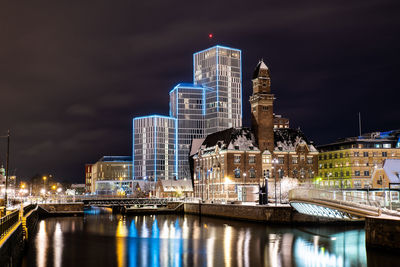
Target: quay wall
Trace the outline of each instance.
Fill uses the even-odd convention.
[[[297,223],[300,224],[318,224],[341,223],[343,222],[335,219],[322,218],[301,214],[299,213],[290,206],[253,206],[230,204],[229,205],[223,204],[184,203],[184,212],[190,214],[194,214],[226,218],[233,219],[255,221],[272,223],[287,224]]]
[[[62,216],[79,215],[83,215],[84,207],[84,203],[82,202],[79,202],[75,203],[55,203],[43,204],[39,204],[40,209],[39,209],[41,217],[42,216]]]
[[[24,237],[24,233],[22,223],[18,222],[6,236],[1,240],[0,245],[0,266],[9,267],[20,266],[21,264],[22,255],[24,251],[27,239]],[[37,210],[33,210],[26,219],[27,233],[28,238],[34,235],[39,218],[38,212]]]
[[[369,247],[379,247],[387,249],[400,250],[400,220],[388,219],[372,217],[366,217],[365,220],[365,231],[366,245]]]

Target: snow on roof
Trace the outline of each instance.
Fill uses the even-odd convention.
[[[160,180],[160,182],[164,192],[171,192],[180,191],[184,192],[193,191],[192,183],[191,180]]]
[[[205,138],[201,138],[199,139],[193,139],[192,141],[190,155],[191,156],[197,153],[203,142],[204,142]]]
[[[383,168],[385,172],[389,179],[389,182],[392,183],[400,183],[400,159],[386,159],[384,163]]]
[[[231,128],[218,132],[208,135],[204,141],[202,145],[206,148],[215,148],[215,146],[219,146],[221,149],[236,150],[253,150],[258,151],[256,144],[255,138],[251,130],[248,128],[241,127],[243,128]]]
[[[310,144],[310,143],[302,132],[298,129],[282,128],[277,128],[279,129],[274,129],[274,133],[275,151],[295,151],[297,146],[300,145],[308,145],[310,151],[317,151],[314,146]]]

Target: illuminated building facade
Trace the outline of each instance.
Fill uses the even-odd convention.
[[[217,45],[202,51],[198,52],[193,55],[193,81],[195,85],[200,85],[212,89],[206,92],[205,101],[206,101],[205,112],[205,133],[209,134],[233,127],[242,127],[242,89],[241,50]]]
[[[394,131],[369,133],[358,137],[352,137],[343,139],[334,143],[318,146],[320,152],[318,160],[318,169],[319,183],[324,186],[343,188],[362,188],[370,186],[372,173],[377,169],[382,167],[384,160],[389,159],[400,159],[400,129]]]
[[[289,120],[284,120],[275,128],[277,116],[273,112],[274,95],[271,93],[269,68],[261,60],[256,67],[253,76],[253,93],[250,98],[252,119],[252,130],[243,127],[231,128],[208,135],[204,140],[199,139],[200,144],[193,142],[192,151],[192,157],[194,164],[193,172],[194,184],[194,195],[205,200],[230,200],[253,201],[249,195],[258,196],[259,187],[263,185],[267,178],[272,185],[275,179],[279,182],[283,177],[297,178],[301,182],[311,182],[318,170],[318,151],[300,130],[288,128]]]
[[[205,87],[189,84],[177,84],[170,92],[170,116],[177,119],[177,150],[176,150],[178,162],[177,161],[178,169],[178,173],[177,177],[180,179],[190,179],[189,153],[191,144],[193,139],[205,137],[204,136],[205,94],[207,90]]]
[[[86,169],[88,173],[90,168],[91,174],[86,173],[86,176],[91,178],[86,180],[86,190],[92,193],[96,192],[96,182],[101,181],[114,181],[129,180],[131,179],[132,165],[132,156],[104,156],[93,164],[86,164]],[[88,182],[90,179],[90,187]]]
[[[178,171],[176,161],[177,163],[177,155],[176,151],[177,141],[176,135],[177,123],[177,118],[158,115],[151,115],[153,116],[138,117],[133,119],[133,148],[132,163],[133,177],[134,179],[154,181],[168,179],[173,179],[176,175]]]

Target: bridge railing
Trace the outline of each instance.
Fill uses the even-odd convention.
[[[2,239],[19,220],[19,211],[17,210],[5,216],[0,218],[0,239]]]
[[[377,196],[371,196],[367,193],[361,192],[332,191],[310,188],[299,188],[290,191],[289,196],[289,200],[298,199],[302,199],[306,200],[308,199],[316,201],[325,201],[342,205],[357,207],[361,207],[365,209],[373,208],[374,210],[381,207],[384,202],[384,198]]]

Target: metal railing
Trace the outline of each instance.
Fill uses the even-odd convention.
[[[19,220],[19,211],[17,210],[1,218],[0,219],[0,239],[2,239],[10,230]]]
[[[369,210],[373,210],[380,209],[385,200],[379,196],[371,196],[366,192],[357,192],[335,191],[328,191],[319,189],[307,188],[298,188],[290,191],[289,196],[289,200],[304,200],[323,201],[350,207],[364,209]]]

